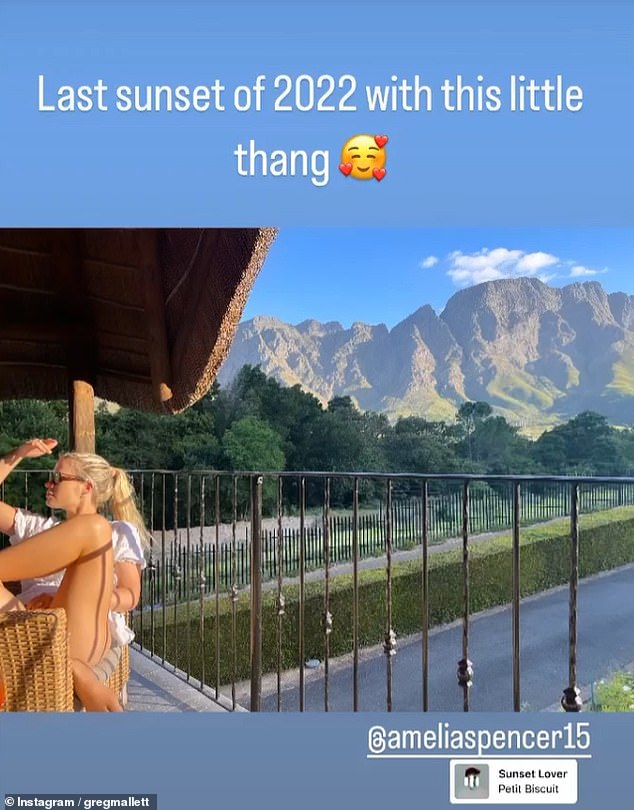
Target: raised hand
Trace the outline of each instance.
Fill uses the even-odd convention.
[[[52,453],[53,449],[58,445],[58,440],[51,438],[34,438],[25,442],[17,448],[14,452],[18,458],[37,458]]]

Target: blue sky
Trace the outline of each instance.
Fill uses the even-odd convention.
[[[430,304],[440,313],[449,298],[458,290],[479,282],[503,277],[534,276],[553,286],[593,280],[600,282],[608,292],[622,291],[634,295],[634,229],[614,228],[558,229],[506,229],[458,228],[436,229],[291,228],[282,229],[255,284],[244,313],[244,320],[260,315],[271,315],[293,325],[311,317],[320,321],[339,321],[347,328],[355,321],[387,324],[390,328],[424,304]]]

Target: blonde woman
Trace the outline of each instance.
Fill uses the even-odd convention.
[[[114,562],[111,526],[97,511],[107,506],[115,518],[131,522],[144,534],[145,529],[135,504],[131,484],[124,471],[111,467],[102,457],[91,454],[68,453],[60,457],[47,485],[46,503],[51,508],[66,511],[66,520],[62,523],[47,526],[47,519],[39,518],[41,531],[0,552],[0,610],[21,609],[25,606],[2,585],[2,581],[36,579],[63,571],[63,577],[55,594],[47,599],[52,607],[64,607],[67,614],[75,691],[84,706],[92,711],[121,711],[115,694],[97,680],[92,669],[110,649],[111,635],[108,614],[110,609],[126,610],[136,604],[140,586],[138,561],[124,560],[118,568],[120,574],[117,591],[113,592]],[[0,460],[0,482],[25,458],[34,458],[51,453],[57,443],[54,439],[32,439]],[[32,516],[4,503],[0,503],[0,531],[12,535],[24,529]],[[26,607],[43,607],[37,596]]]

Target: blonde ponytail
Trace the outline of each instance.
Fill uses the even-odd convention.
[[[71,461],[77,473],[82,479],[92,483],[97,508],[104,508],[109,511],[114,519],[129,522],[138,530],[142,544],[145,548],[149,547],[150,535],[135,502],[135,495],[131,480],[125,471],[117,467],[113,467],[103,458],[95,454],[85,453],[66,453],[60,457]]]
[[[109,503],[110,510],[114,519],[131,523],[138,531],[144,548],[149,547],[150,539],[150,534],[145,525],[143,518],[138,509],[135,498],[135,494],[132,482],[126,472],[122,468],[112,467],[113,482],[112,493]]]

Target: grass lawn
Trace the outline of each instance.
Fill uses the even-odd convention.
[[[593,685],[592,702],[591,709],[595,711],[608,712],[634,712],[634,673],[624,672],[616,672],[607,680],[603,679]]]

